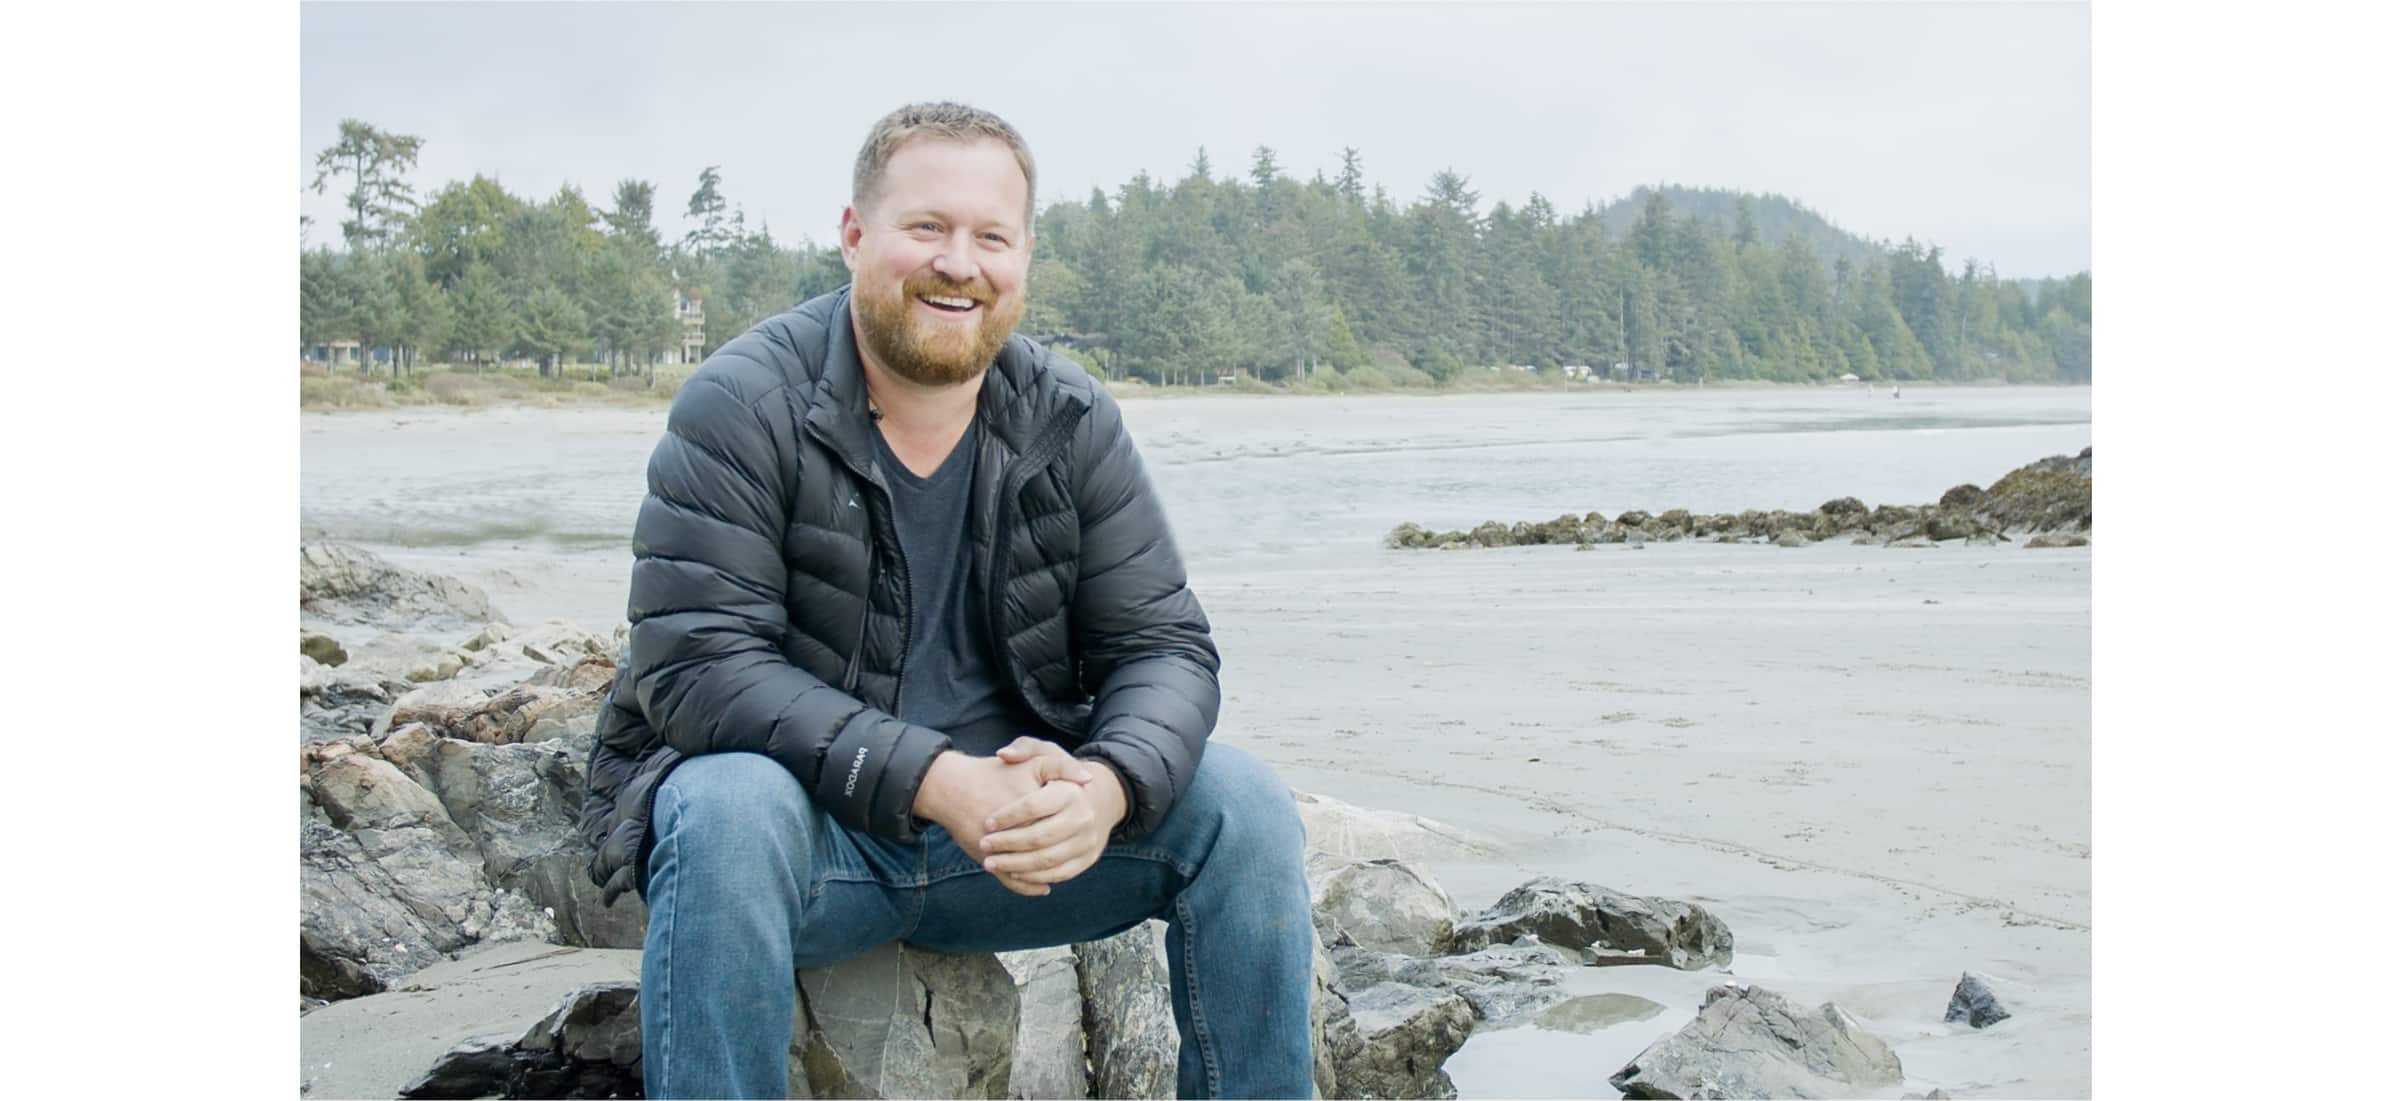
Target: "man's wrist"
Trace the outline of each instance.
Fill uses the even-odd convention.
[[[970,756],[953,749],[948,749],[940,752],[933,760],[917,790],[912,810],[914,817],[942,824],[946,824],[946,813],[952,801],[950,797],[959,774],[967,765]]]
[[[1090,786],[1102,787],[1111,793],[1105,797],[1112,801],[1105,824],[1108,831],[1115,829],[1128,818],[1130,811],[1129,793],[1126,782],[1109,762],[1097,757],[1079,757],[1080,763],[1087,767],[1097,778]]]

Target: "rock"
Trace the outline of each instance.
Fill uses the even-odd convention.
[[[1383,1098],[1455,1098],[1452,1081],[1441,1065],[1468,1040],[1477,1019],[1465,1000],[1457,995],[1398,982],[1384,982],[1347,997],[1347,1008],[1361,1043],[1349,1062],[1337,1068],[1338,1087],[1343,1096]]]
[[[302,743],[354,737],[371,733],[388,712],[395,698],[411,689],[409,682],[368,670],[325,666],[302,654],[300,686],[300,730]]]
[[[1341,1088],[1337,1075],[1337,1067],[1354,1064],[1361,1054],[1362,1044],[1359,1032],[1354,1024],[1336,968],[1320,938],[1316,934],[1313,945],[1313,982],[1309,1017],[1313,1052],[1315,1096],[1321,1098],[1343,1098],[1351,1095]]]
[[[1804,547],[1812,544],[1812,540],[1800,531],[1792,530],[1786,530],[1778,533],[1771,541],[1776,545],[1782,547]]]
[[[1631,509],[1620,514],[1616,521],[1620,526],[1631,528],[1642,527],[1651,520],[1651,515],[1642,510]]]
[[[1496,1026],[1568,998],[1561,985],[1572,964],[1549,945],[1499,945],[1461,956],[1426,959],[1346,945],[1331,950],[1341,988],[1349,995],[1389,981],[1461,995],[1480,1020]]]
[[[1386,537],[1384,543],[1389,549],[1411,549],[1427,546],[1432,540],[1432,533],[1415,523],[1407,521],[1396,526]]]
[[[1422,862],[1487,857],[1498,851],[1491,840],[1450,825],[1411,814],[1361,807],[1319,794],[1296,792],[1293,797],[1305,830],[1307,854],[1323,854],[1343,862],[1382,859]]]
[[[1539,877],[1507,893],[1485,912],[1456,926],[1453,944],[1458,952],[1513,942],[1523,934],[1533,934],[1544,943],[1567,948],[1596,950],[1597,956],[1640,958],[1684,970],[1727,965],[1733,960],[1733,937],[1725,925],[1698,904],[1626,895],[1598,885],[1567,882],[1554,877]]]
[[[1976,974],[1964,972],[1955,989],[1944,1016],[1946,1022],[1966,1021],[1972,1029],[1982,1029],[2007,1018],[2011,1015],[1999,1002],[1989,987]]]
[[[1889,549],[1932,549],[1935,545],[1932,541],[1921,535],[1911,535],[1889,541],[1884,545]]]
[[[1815,511],[1821,514],[1848,521],[1866,514],[1868,508],[1858,498],[1846,496],[1824,502]]]
[[[441,1055],[429,1070],[400,1088],[396,1096],[405,1099],[429,1098],[468,1099],[489,1096],[511,1096],[506,1092],[507,1080],[516,1063],[516,1048],[512,1038],[501,1036],[471,1037]]]
[[[1015,982],[1019,1011],[1013,1046],[1010,1098],[1086,1098],[1092,1096],[1076,955],[1069,945],[996,954]]]
[[[449,680],[407,690],[393,700],[389,712],[375,723],[374,733],[378,737],[393,729],[414,724],[428,725],[443,730],[460,727],[489,703],[492,694],[481,688]]]
[[[302,628],[300,636],[300,652],[325,666],[340,666],[348,660],[348,655],[344,647],[335,639],[327,635]]]
[[[1965,483],[1948,489],[1937,502],[1938,507],[1945,509],[1964,510],[1973,510],[1985,501],[1986,491],[1975,485]]]
[[[1860,1091],[1901,1085],[1903,1073],[1900,1061],[1886,1045],[1831,1003],[1810,1012],[1765,989],[1724,986],[1711,987],[1695,1020],[1671,1036],[1655,1042],[1608,1080],[1628,1098],[1682,1098],[1705,1097],[1790,1098],[1852,1097]]]
[[[514,632],[513,626],[503,622],[494,622],[485,625],[477,632],[460,645],[459,649],[466,652],[481,652],[511,637]]]
[[[478,588],[449,577],[400,568],[361,548],[339,543],[309,542],[300,547],[300,605],[302,612],[341,622],[381,624],[392,627],[478,624],[501,619]]]
[[[420,684],[448,680],[466,667],[466,659],[455,650],[412,635],[385,633],[358,647],[351,655],[350,667]]]
[[[300,1017],[301,1095],[320,1098],[390,1098],[414,1088],[414,1096],[496,1096],[507,1091],[489,1086],[493,1075],[502,1080],[517,1064],[518,1045],[530,1031],[585,999],[581,993],[635,984],[641,967],[637,951],[566,948],[534,942],[511,942],[468,949],[455,960],[442,960],[409,976],[392,990],[324,1005]],[[451,1067],[459,1086],[445,1092],[425,1080],[451,1057],[463,1065]],[[568,1039],[606,1033],[598,1021],[575,1015]],[[636,1036],[636,1006],[620,1004],[622,1023]],[[517,1089],[507,1095],[558,1097],[573,1094]],[[636,1062],[627,1075],[630,1084],[638,1083]],[[474,1048],[493,1054],[470,1058]],[[574,1044],[573,1050],[590,1051],[592,1045]],[[529,1052],[554,1060],[555,1052]]]
[[[549,620],[535,626],[520,630],[505,641],[504,648],[518,651],[528,658],[545,665],[573,666],[586,659],[597,657],[613,660],[617,650],[606,639],[592,633],[573,623],[561,620]]]
[[[1094,1096],[1112,1099],[1170,1098],[1176,1095],[1179,1040],[1169,995],[1169,978],[1164,945],[1167,927],[1161,921],[1150,921],[1113,937],[1074,945]]]
[[[1951,1096],[1941,1088],[1937,1088],[1925,1093],[1912,1093],[1902,1095],[1903,1101],[1949,1101]]]
[[[567,994],[557,1006],[521,1037],[509,1043],[498,1037],[474,1037],[451,1049],[429,1072],[400,1090],[400,1098],[552,1097],[565,1098],[638,1096],[643,1092],[641,1039],[636,982],[620,980],[583,987]]]
[[[520,893],[553,916],[558,943],[601,948],[640,948],[644,939],[646,911],[635,893],[608,907],[586,873],[587,847],[576,832],[592,737],[528,744],[489,745],[441,737],[422,726],[408,726],[391,735],[380,746],[380,755],[435,795],[451,820],[476,844],[486,882]]]
[[[1014,980],[992,955],[947,955],[893,941],[835,966],[799,971],[799,1013],[791,1043],[790,1096],[857,1098],[1005,1098],[1011,1090],[1012,1049],[1019,1022],[1019,1005]]]
[[[1658,524],[1668,527],[1674,527],[1682,530],[1690,528],[1694,525],[1694,516],[1687,510],[1681,508],[1668,510],[1656,517]]]
[[[1964,511],[1948,508],[1937,511],[1926,518],[1922,532],[1927,539],[1938,542],[1957,539],[1965,539],[1977,534],[1981,528],[1975,518]]]
[[[603,701],[603,691],[539,687],[526,683],[490,696],[477,696],[469,692],[418,695],[412,692],[393,706],[388,725],[389,729],[416,722],[445,737],[491,744],[506,744],[591,733]]]
[[[2040,549],[2082,547],[2089,545],[2091,539],[2083,533],[2046,533],[2034,535],[2025,545],[2026,549]]]
[[[2082,456],[2083,473],[2079,471],[2079,460],[2055,455],[2008,473],[1987,490],[1982,509],[1998,527],[2036,532],[2053,531],[2084,531],[2091,527],[2092,490],[2089,455]]]
[[[1470,532],[1470,545],[1491,548],[1510,546],[1514,542],[1510,528],[1496,521],[1487,521]]]
[[[1454,921],[1451,900],[1427,873],[1397,860],[1374,860],[1342,865],[1322,875],[1313,908],[1360,946],[1378,951],[1420,956],[1442,955],[1452,945]]]
[[[493,888],[481,878],[482,857],[471,839],[449,817],[437,798],[375,752],[370,742],[357,739],[302,746],[301,863],[301,995],[335,1000],[372,992],[475,942],[553,938],[555,925],[532,901],[516,891]]]

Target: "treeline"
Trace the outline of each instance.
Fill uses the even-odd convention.
[[[1218,179],[1203,149],[1182,179],[1167,186],[1142,173],[1112,192],[1052,203],[1040,212],[1025,331],[1064,347],[1112,377],[1194,383],[1234,371],[1271,382],[1373,386],[1453,382],[1489,366],[1586,364],[1671,379],[1918,380],[2090,381],[2090,274],[2040,284],[2004,279],[1972,258],[1949,270],[1939,249],[1908,241],[1889,249],[1821,233],[1826,222],[1782,199],[1735,196],[1735,221],[1680,215],[1668,189],[1641,191],[1634,219],[1615,232],[1594,207],[1564,218],[1541,196],[1482,212],[1465,176],[1440,171],[1422,198],[1402,207],[1363,179],[1359,152],[1344,149],[1337,178],[1292,179],[1262,147],[1242,178]],[[704,170],[684,209],[687,233],[669,240],[655,227],[655,185],[624,180],[603,209],[569,186],[543,202],[518,198],[487,177],[447,185],[419,204],[403,179],[421,141],[352,122],[319,160],[319,187],[348,184],[343,252],[322,247],[302,254],[302,343],[343,340],[465,362],[526,355],[550,363],[594,356],[623,374],[654,363],[681,339],[672,308],[676,290],[703,300],[707,351],[769,315],[848,280],[835,248],[781,245],[726,200],[715,168]]]

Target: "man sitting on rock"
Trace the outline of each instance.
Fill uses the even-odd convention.
[[[1206,742],[1218,714],[1217,651],[1116,402],[1079,367],[1012,331],[1022,316],[1032,245],[1034,161],[1017,131],[986,111],[943,103],[906,106],[877,123],[858,157],[840,243],[853,283],[759,324],[713,353],[676,394],[634,531],[629,647],[599,723],[581,829],[608,902],[635,888],[649,906],[641,989],[645,1085],[650,1097],[782,1097],[795,1010],[794,971],[832,964],[894,939],[950,953],[985,953],[1100,939],[1157,916],[1165,918],[1182,1096],[1308,1096],[1311,932],[1299,820],[1285,785],[1251,756]]]

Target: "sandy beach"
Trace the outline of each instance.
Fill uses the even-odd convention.
[[[1572,976],[1574,992],[1638,995],[1663,1010],[1583,1033],[1524,1028],[1479,1033],[1446,1065],[1463,1097],[1616,1097],[1605,1076],[1692,1017],[1710,984],[1756,981],[1807,1005],[1832,1000],[1893,1046],[1909,1078],[1885,1097],[1941,1087],[1955,1096],[2078,1097],[2091,1092],[2090,548],[1668,545],[1393,551],[1378,542],[1397,519],[1445,528],[1602,508],[1807,508],[1848,491],[1873,504],[1931,502],[1941,490],[2092,442],[2084,391],[1951,391],[1870,405],[1859,394],[1785,393],[1127,402],[1224,657],[1221,740],[1256,751],[1298,789],[1443,820],[1497,840],[1498,858],[1430,868],[1466,914],[1536,874],[1703,903],[1735,932],[1733,976],[1640,967],[1587,968]],[[479,584],[516,623],[566,617],[603,632],[620,619],[640,472],[661,411],[412,411],[303,417],[302,529]],[[1963,969],[1990,981],[2014,1017],[1982,1033],[1941,1019]]]

